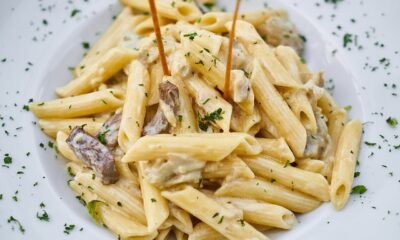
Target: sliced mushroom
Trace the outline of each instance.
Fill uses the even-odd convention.
[[[69,136],[66,141],[70,147],[74,152],[76,156],[86,164],[94,169],[98,177],[102,178],[102,183],[106,185],[114,183],[118,181],[119,177],[111,151],[96,138],[86,133],[81,127],[77,126],[71,132]]]
[[[101,129],[99,131],[97,135],[98,140],[109,148],[112,149],[117,145],[118,141],[118,133],[120,126],[122,116],[122,112],[120,113],[116,113],[109,118],[103,125]]]
[[[179,109],[179,91],[177,87],[169,81],[166,81],[159,84],[160,99],[159,106],[155,115],[151,121],[144,127],[143,135],[152,135],[157,134],[163,132],[167,130],[170,123],[172,126],[176,125],[176,116]]]

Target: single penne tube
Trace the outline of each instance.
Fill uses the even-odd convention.
[[[81,184],[91,189],[91,191],[106,201],[108,204],[120,209],[128,215],[134,218],[142,224],[146,224],[146,219],[141,199],[137,197],[135,193],[131,191],[127,191],[123,188],[112,185],[103,185],[100,180],[95,176],[94,172],[80,172],[75,176],[75,180]]]
[[[139,174],[139,178],[141,193],[142,191],[143,204],[147,222],[148,231],[151,232],[156,231],[169,216],[169,212],[168,203],[164,197],[162,196],[160,191],[146,180],[143,175],[144,167],[143,162],[138,162],[136,166]]]
[[[194,228],[194,229],[193,233],[189,234],[188,240],[228,240],[228,239],[212,228],[205,223],[201,222],[199,222]]]
[[[68,134],[62,131],[58,131],[56,137],[56,143],[57,149],[61,154],[64,157],[68,160],[79,163],[81,163],[83,162],[79,159],[77,157],[67,143],[66,140],[68,138]]]
[[[274,227],[284,229],[291,229],[297,222],[296,218],[293,212],[285,208],[280,206],[259,201],[250,199],[234,198],[218,198],[218,201],[221,202],[232,204],[236,207],[243,210],[243,214],[244,220],[252,224]]]
[[[338,210],[342,209],[347,202],[350,195],[351,190],[351,186],[354,178],[354,172],[358,155],[360,145],[362,130],[362,123],[357,119],[351,121],[346,124],[340,136],[337,146],[334,163],[331,182],[330,191],[331,201],[334,207]]]
[[[189,213],[188,213],[184,210],[172,204],[170,204],[170,212],[171,216],[173,216],[175,221],[174,222],[174,226],[181,231],[187,234],[189,234],[193,232],[193,226],[191,218]]]
[[[45,102],[35,103],[31,103],[29,106],[30,110],[39,118],[63,118],[61,119],[69,118],[89,116],[95,114],[112,111],[122,106],[124,98],[124,94],[122,91],[114,89],[107,89],[105,90],[99,91],[77,96],[58,99]]]
[[[347,111],[343,109],[338,109],[334,111],[333,111],[331,115],[329,116],[328,121],[328,131],[330,138],[331,139],[329,148],[328,148],[324,158],[325,166],[323,170],[323,173],[327,178],[330,183],[331,180],[332,172],[335,155],[336,150],[339,139],[344,127],[348,120],[347,117]]]
[[[50,137],[55,138],[58,132],[62,131],[69,134],[75,126],[82,126],[84,130],[92,136],[96,135],[99,130],[107,119],[103,118],[74,118],[72,119],[40,119],[38,123],[43,132]]]
[[[232,105],[223,98],[218,91],[213,88],[209,86],[199,78],[195,76],[188,79],[186,79],[185,83],[188,89],[190,94],[193,98],[198,106],[205,110],[206,114],[212,114],[220,109],[222,110],[220,119],[216,119],[215,122],[224,132],[229,132],[231,119],[232,115]]]
[[[225,159],[221,161],[217,162],[207,162],[207,163],[202,173],[202,177],[206,179],[216,179],[227,178],[227,180],[233,179],[241,177],[242,178],[254,178],[255,176],[251,169],[244,163],[242,159],[241,159],[235,155],[230,155]]]
[[[218,33],[227,32],[226,23],[232,21],[233,17],[233,13],[221,12],[208,12],[201,17],[196,23],[197,26],[206,30]],[[286,12],[283,10],[275,10],[266,9],[262,10],[241,13],[238,17],[240,20],[248,22],[255,26],[259,25],[264,22],[268,19],[273,16],[287,16]]]
[[[178,120],[177,125],[172,132],[176,134],[185,133],[195,133],[198,131],[197,126],[197,119],[194,112],[192,104],[192,100],[189,95],[189,92],[187,88],[187,82],[183,82],[181,78],[173,77],[168,80],[177,87],[179,91],[179,108],[177,112]]]
[[[285,187],[275,182],[273,184],[270,180],[256,179],[240,179],[224,183],[215,193],[216,196],[223,197],[234,197],[255,199],[284,207],[294,212],[301,213],[305,213],[315,209],[320,205],[320,201],[310,196]]]
[[[126,93],[126,97],[122,112],[121,123],[118,134],[118,142],[120,147],[125,151],[134,144],[136,140],[140,138],[144,126],[145,114],[146,114],[147,98],[148,92],[150,88],[150,79],[147,70],[143,64],[139,61],[136,60],[131,63],[129,70],[128,84]]]
[[[256,59],[253,63],[253,70],[251,78],[252,86],[257,100],[266,115],[278,132],[280,136],[284,137],[286,141],[292,150],[295,156],[300,157],[303,155],[306,144],[307,136],[306,130],[293,113],[274,86],[270,83],[261,66]]]
[[[212,86],[216,86],[220,91],[224,91],[225,64],[220,61],[216,56],[204,50],[204,48],[190,40],[191,35],[181,35],[181,41],[183,49],[185,53],[185,56],[191,67],[196,71],[202,74],[204,79],[208,81]]]
[[[261,151],[261,147],[253,136],[243,133],[206,133],[202,134],[196,133],[190,134],[178,134],[174,135],[168,134],[161,134],[149,136],[145,136],[141,138],[131,147],[123,158],[121,162],[133,162],[154,160],[158,158],[165,159],[176,154],[189,157],[200,160],[209,161],[220,161],[232,153],[235,153],[239,155],[258,155]]]
[[[258,231],[249,224],[243,220],[242,216],[231,211],[216,201],[212,199],[203,193],[189,186],[182,188],[184,189],[173,191],[163,191],[162,195],[175,204],[210,226],[229,239],[235,240],[250,239],[258,240],[265,239],[269,239],[262,233]]]
[[[165,0],[156,0],[155,3],[157,7],[157,11],[160,16],[170,19],[177,20],[181,20],[185,21],[190,22],[197,20],[201,16],[201,12],[195,5],[188,2],[183,1]],[[150,11],[149,5],[147,1],[127,0],[121,0],[122,3],[135,9],[146,12]]]
[[[138,56],[138,52],[127,48],[120,47],[116,47],[109,50],[96,60],[92,65],[88,67],[84,73],[64,86],[56,89],[56,92],[59,97],[67,97],[74,96],[90,92],[99,87],[103,83],[114,75],[122,69],[126,65],[131,61]]]
[[[269,80],[273,85],[294,89],[303,88],[301,84],[297,83],[282,65],[276,57],[273,52],[272,48],[269,47],[261,37],[256,30],[253,25],[244,21],[238,20],[236,24],[236,37],[240,43],[244,46],[247,51],[251,56],[259,61],[265,70],[265,72]],[[227,22],[228,29],[230,29],[231,22]]]
[[[154,27],[153,22],[151,17],[147,17],[146,19],[137,24],[134,28],[135,32],[140,35],[145,35],[153,32],[154,31]],[[160,27],[169,24],[171,21],[169,19],[162,17],[160,17],[158,18]]]
[[[69,185],[74,192],[83,200],[88,204],[93,201],[97,201],[94,208],[94,213],[99,220],[104,224],[116,235],[123,239],[152,239],[154,238],[145,237],[149,235],[154,235],[154,233],[149,233],[146,226],[139,222],[134,218],[130,218],[123,214],[121,214],[121,211],[109,205],[104,199],[100,198],[88,188],[82,185],[76,181],[70,181]]]
[[[262,154],[264,154],[274,158],[274,159],[278,160],[283,163],[286,163],[288,160],[290,164],[291,163],[295,161],[295,158],[292,152],[286,142],[284,138],[273,139],[263,138],[256,138],[263,150],[262,149]]]
[[[206,51],[215,56],[217,56],[222,46],[223,41],[223,37],[219,35],[213,33],[196,27],[192,25],[188,24],[184,22],[178,22],[175,26],[174,34],[176,39],[179,40],[183,37],[189,38],[191,40],[195,43],[202,47],[204,51]]]
[[[80,63],[75,67],[74,71],[76,76],[82,75],[96,60],[102,56],[110,49],[116,47],[118,43],[123,37],[126,33],[133,29],[134,26],[138,24],[147,17],[143,15],[133,15],[131,8],[125,7],[118,16],[112,23],[108,29],[102,35],[96,42],[94,46],[86,53]]]
[[[270,158],[266,156],[261,157],[259,156],[257,157],[248,157],[242,158],[245,162],[252,170],[256,175],[266,178],[274,182],[276,182],[289,188],[293,190],[299,191],[310,195],[321,201],[329,201],[329,185],[327,181],[321,174],[317,174],[312,172],[302,170],[298,168],[292,167],[287,161],[285,164],[279,163]]]
[[[279,61],[285,68],[295,81],[299,83],[302,83],[301,77],[301,73],[299,67],[298,62],[302,60],[300,58],[297,54],[293,48],[287,46],[279,45],[281,46],[277,46],[274,50],[274,53],[277,58]]]
[[[297,167],[303,170],[320,174],[323,174],[326,165],[325,161],[314,159],[297,159],[296,161]]]

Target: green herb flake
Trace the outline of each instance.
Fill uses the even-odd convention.
[[[197,32],[195,32],[191,33],[185,34],[182,36],[187,37],[191,40],[194,40],[195,37],[198,36]]]
[[[238,221],[243,228],[245,226],[245,222],[244,219],[239,219]]]
[[[208,2],[210,3],[205,3],[202,5],[208,9],[208,10],[212,10],[213,6],[214,8],[214,3]]]
[[[288,167],[290,163],[289,159],[288,161],[287,159],[284,165],[284,168]]]
[[[211,98],[207,98],[202,104],[204,105],[211,100],[209,99]]]
[[[352,34],[346,33],[343,37],[343,47],[347,47],[348,45],[349,44],[353,42],[352,38]]]
[[[70,16],[73,17],[77,14],[81,12],[81,11],[77,9],[73,9]]]
[[[111,130],[109,129],[105,131],[100,133],[97,137],[100,142],[104,145],[108,144],[107,143],[105,137],[106,133],[107,133]]]
[[[223,222],[224,218],[224,216],[221,216],[220,221],[219,219],[218,224],[221,224]]]
[[[122,207],[122,203],[119,201],[118,200],[117,205],[120,207]]]
[[[90,48],[90,43],[88,42],[82,42],[82,47],[87,50],[88,49]]]
[[[18,220],[12,216],[10,216],[7,221],[9,223],[13,222],[17,224],[19,228],[19,231],[22,233],[26,232],[25,231],[25,229],[22,225],[19,220]]]
[[[354,178],[359,177],[360,176],[360,172],[355,172],[354,174]]]
[[[157,202],[157,200],[153,198],[151,198],[151,202],[153,203]]]
[[[27,111],[31,110],[30,109],[28,105],[23,105],[23,110]]]
[[[87,209],[89,214],[90,214],[97,224],[98,224],[100,219],[99,218],[97,211],[98,204],[107,204],[103,202],[98,200],[93,200],[89,202],[88,202],[86,206]]]
[[[362,194],[366,192],[367,190],[367,188],[363,185],[358,185],[354,187],[353,186],[351,193],[352,194]]]
[[[348,105],[343,108],[347,111],[350,111],[352,108],[352,106],[350,105]]]
[[[69,226],[66,222],[64,225],[64,230],[63,232],[68,235],[69,235],[72,230],[74,230],[75,226],[74,224],[69,224]]]
[[[217,217],[219,214],[217,211],[212,217],[213,218]]]
[[[4,160],[3,158],[5,164],[11,164],[12,162],[12,158],[7,152],[4,156]]]
[[[390,117],[386,119],[387,124],[393,128],[395,128],[398,124],[398,120],[396,118]]]
[[[364,141],[364,144],[368,146],[375,146],[376,144],[377,143],[367,142],[369,141]]]
[[[47,221],[48,223],[50,219],[48,214],[44,209],[43,212],[40,216],[38,212],[37,211],[36,216],[39,220],[43,221]]]

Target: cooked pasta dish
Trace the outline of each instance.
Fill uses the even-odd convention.
[[[162,42],[157,40],[149,3],[144,0],[121,0],[125,7],[108,29],[75,68],[73,80],[55,90],[59,99],[32,103],[28,106],[39,119],[39,124],[44,133],[55,139],[59,153],[67,160],[66,167],[73,178],[67,183],[96,222],[107,227],[120,240],[166,239],[172,232],[177,239],[202,240],[266,240],[269,229],[293,229],[296,225],[296,215],[309,212],[317,208],[324,202],[331,202],[337,210],[342,209],[349,198],[359,148],[362,126],[359,120],[348,120],[346,110],[340,107],[324,87],[323,71],[311,71],[302,58],[304,39],[289,20],[287,13],[280,9],[266,9],[249,12],[240,12],[235,22],[233,13],[219,11],[210,0],[202,0],[199,8],[195,1],[173,0],[156,0]],[[230,62],[228,58],[231,30],[235,28]],[[229,62],[230,86],[225,87],[226,66]],[[208,6],[213,11],[205,11],[203,6]],[[161,60],[165,54],[166,66]]]

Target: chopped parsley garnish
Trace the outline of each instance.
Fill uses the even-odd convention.
[[[396,118],[390,117],[386,119],[386,121],[391,127],[395,128],[398,124],[398,122]]]
[[[352,37],[352,35],[348,33],[346,33],[343,37],[343,47],[347,47],[348,45],[349,44],[353,42]]]
[[[97,137],[100,142],[104,145],[108,144],[107,143],[105,138],[105,134],[109,132],[110,131],[109,129],[99,134],[98,137]]]
[[[183,118],[183,116],[182,115],[178,115],[178,121],[181,122],[182,122]]]
[[[355,178],[359,176],[360,176],[360,172],[355,172],[354,175]]]
[[[118,200],[117,205],[120,207],[122,207],[122,203],[119,201]]]
[[[90,43],[88,42],[82,42],[82,47],[85,49],[89,49],[90,47]]]
[[[153,198],[151,198],[151,202],[154,202],[152,203],[157,202],[157,200]]]
[[[64,233],[68,235],[69,235],[71,231],[76,227],[74,226],[76,225],[72,224],[69,225],[65,223],[64,226]]]
[[[93,200],[89,202],[88,202],[86,206],[87,209],[89,214],[90,214],[97,224],[98,222],[99,224],[99,219],[97,211],[98,204],[107,204],[103,202],[98,200]]]
[[[352,108],[352,106],[350,105],[348,105],[343,108],[347,111],[350,111]]]
[[[36,214],[36,216],[39,220],[44,221],[45,221],[49,222],[49,218],[50,220],[49,216],[45,210],[44,209],[42,215],[39,215],[39,213]]]
[[[24,105],[23,108],[23,110],[28,111],[30,110],[28,105]]]
[[[22,225],[19,220],[18,220],[12,216],[10,216],[7,221],[8,223],[15,222],[17,225],[18,223],[19,231],[22,233],[26,232],[25,231],[24,227]]]
[[[238,221],[241,225],[243,228],[245,225],[245,221],[243,219],[239,219]]]
[[[216,217],[220,214],[218,212],[216,213],[211,217],[214,218]]]
[[[4,156],[4,160],[3,158],[5,164],[11,164],[12,162],[12,158],[7,152]]]
[[[362,194],[366,192],[367,190],[367,188],[363,185],[358,185],[354,187],[353,186],[351,193],[352,194]]]
[[[223,118],[222,114],[224,113],[222,109],[223,108],[219,108],[213,112],[209,114],[207,113],[204,117],[199,119],[199,126],[201,130],[206,131],[207,131],[208,127],[209,126],[213,123],[214,123],[218,120],[222,120]]]
[[[285,168],[290,164],[289,160],[286,160],[285,165],[284,163],[284,168]]]
[[[194,40],[195,37],[198,36],[197,32],[195,32],[191,33],[185,34],[182,36],[187,37],[191,40]]]
[[[224,218],[224,216],[221,216],[220,220],[219,220],[218,224],[221,224],[223,222]]]
[[[77,9],[73,9],[70,16],[73,17],[77,14],[81,12],[81,11]]]
[[[364,145],[365,144],[368,146],[374,146],[377,144],[375,143],[364,141]]]
[[[208,2],[210,3],[205,3],[202,5],[208,9],[208,10],[212,10],[213,6],[214,8],[214,3]]]
[[[201,104],[205,105],[210,99],[211,98],[208,98]]]

